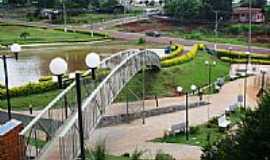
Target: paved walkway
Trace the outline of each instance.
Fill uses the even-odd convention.
[[[105,139],[106,141],[106,146],[110,154],[119,155],[125,153],[129,153],[133,152],[136,148],[146,150],[145,157],[152,157],[160,150],[171,154],[178,160],[196,160],[200,159],[201,151],[200,147],[186,145],[176,144],[155,143],[149,142],[151,140],[155,138],[162,137],[166,129],[170,127],[170,125],[181,122],[184,122],[185,118],[185,111],[180,111],[178,112],[152,117],[146,119],[146,124],[142,126],[142,121],[138,120],[134,121],[129,124],[126,124],[115,126],[98,129],[94,132],[93,137],[89,142],[89,146],[96,143],[97,141]],[[231,104],[236,103],[237,95],[241,94],[243,85],[243,78],[235,81],[228,83],[224,86],[219,94],[212,95],[206,97],[211,104],[205,107],[202,107],[190,110],[190,124],[193,125],[201,124],[207,122],[208,118],[208,110],[209,112],[209,118],[214,117],[224,113],[225,108]],[[256,100],[254,90],[251,85],[253,84],[253,76],[248,79],[249,88],[248,91],[248,105],[252,106],[256,106]],[[183,97],[178,98],[172,97],[174,98],[168,98],[160,99],[160,105],[167,105],[176,104],[182,101],[184,101]],[[115,104],[111,109],[115,112],[123,110],[123,106]],[[146,107],[153,107],[149,100],[146,103]]]

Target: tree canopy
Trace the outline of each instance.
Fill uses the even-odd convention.
[[[270,93],[268,92],[261,100],[259,104],[259,108],[255,111],[247,110],[245,118],[243,118],[241,124],[239,124],[235,134],[228,135],[227,137],[216,144],[212,146],[206,146],[204,149],[204,153],[201,158],[204,160],[234,160],[232,159],[239,160],[269,160],[270,158],[270,98]]]
[[[165,8],[165,12],[169,15],[173,16],[178,19],[182,21],[196,19],[196,18],[200,19],[211,20],[215,19],[216,15],[215,16],[215,11],[219,11],[219,17],[221,17],[226,20],[230,19],[232,11],[232,0],[182,0],[168,0],[170,1],[166,1]]]

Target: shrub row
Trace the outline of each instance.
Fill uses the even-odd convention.
[[[161,59],[162,61],[174,58],[179,56],[183,53],[184,49],[184,46],[180,45],[173,45],[172,47],[171,45],[172,54],[171,52],[168,56],[164,57]]]
[[[38,80],[40,81],[35,83],[30,83],[22,86],[10,88],[9,90],[10,94],[11,97],[26,96],[34,94],[37,94],[46,92],[58,89],[58,83],[53,81],[52,80],[52,76],[44,76],[46,77],[42,77]],[[97,80],[100,81],[101,81],[109,74],[110,70],[108,69],[99,69],[97,72]],[[4,86],[0,85],[0,99],[2,99],[6,98],[6,90]],[[68,79],[68,76],[66,75],[65,74],[64,79],[67,82],[64,84],[68,85],[71,81],[72,83],[72,79]],[[87,74],[82,74],[82,77],[89,77],[91,75]]]
[[[52,81],[46,81],[44,82],[34,83],[30,83],[26,85],[17,87],[12,87],[14,88],[9,89],[9,92],[11,97],[26,96],[28,95],[41,93],[57,89],[57,83],[56,83]],[[2,99],[6,98],[6,90],[4,88],[0,88],[0,99]]]
[[[195,44],[189,52],[179,57],[176,57],[172,59],[166,60],[161,62],[162,67],[168,67],[181,64],[186,62],[190,61],[195,58],[198,52],[201,48],[201,45],[197,44]]]
[[[247,59],[239,58],[241,59],[237,58],[221,57],[220,58],[221,60],[225,62],[236,63],[247,63],[248,60]],[[250,59],[250,62],[254,64],[270,65],[270,60],[258,59]]]
[[[231,51],[222,49],[218,49],[220,50],[217,50],[217,57],[219,58],[223,57],[234,58],[239,58],[237,59],[245,58],[247,59],[248,57],[248,55],[243,52],[237,51]],[[259,54],[251,53],[249,56],[252,59],[268,60],[270,60],[270,55],[268,54]]]

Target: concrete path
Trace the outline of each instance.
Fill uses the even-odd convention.
[[[152,117],[146,119],[146,124],[142,126],[142,121],[138,120],[134,121],[129,124],[126,124],[98,129],[94,132],[93,137],[89,142],[89,147],[91,146],[100,140],[106,140],[106,146],[110,154],[116,155],[120,155],[124,153],[131,153],[137,148],[141,150],[146,150],[145,157],[150,158],[154,156],[159,150],[172,154],[177,160],[199,160],[201,153],[201,147],[177,144],[171,144],[153,143],[148,141],[163,136],[165,130],[169,128],[173,124],[183,122],[185,121],[185,111],[180,111],[178,112]],[[231,104],[236,103],[237,99],[237,95],[242,94],[243,88],[243,78],[235,81],[228,83],[224,86],[219,94],[212,95],[206,97],[211,104],[205,107],[202,107],[190,110],[190,125],[196,125],[204,123],[208,121],[208,117],[211,118],[219,115],[224,113],[225,108]],[[248,80],[248,95],[247,104],[251,106],[256,106],[256,98],[254,92],[253,85],[253,81],[254,77],[250,77]],[[165,105],[176,104],[182,101],[184,101],[183,97],[178,98],[174,97],[172,98],[168,98],[160,99],[160,104]],[[123,106],[114,104],[111,109],[115,112],[118,110],[123,110]],[[153,107],[151,103],[147,102],[145,107]]]

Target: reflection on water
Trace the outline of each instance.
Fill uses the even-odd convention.
[[[85,58],[87,54],[94,51],[89,47],[66,47],[58,48],[52,48],[32,49],[24,50],[19,56],[18,62],[14,59],[8,59],[7,62],[8,66],[9,82],[10,86],[18,86],[32,81],[36,81],[42,76],[50,75],[49,67],[48,67],[51,60],[56,57],[61,57],[65,59],[68,63],[68,68],[69,72],[73,72],[77,70],[87,69],[85,62]],[[1,60],[0,65],[0,78],[1,84],[4,84],[4,74],[3,63]],[[102,54],[103,57],[109,54]]]

